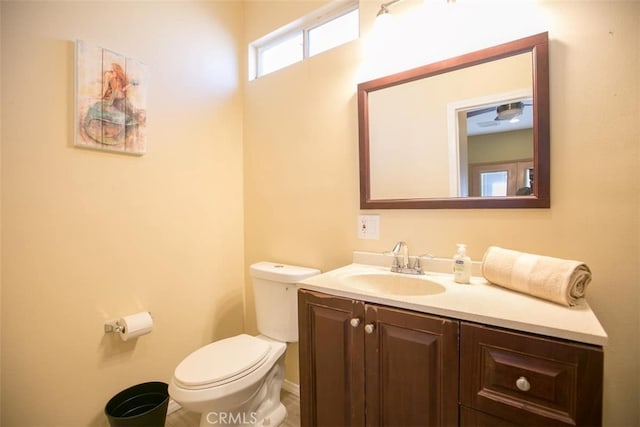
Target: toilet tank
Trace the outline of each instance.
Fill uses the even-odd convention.
[[[319,274],[319,270],[311,268],[281,264],[272,262],[259,262],[249,266],[253,284],[257,326],[260,333],[273,339],[285,342],[298,342],[297,304],[297,283],[306,278]]]

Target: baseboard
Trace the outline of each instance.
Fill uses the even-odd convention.
[[[282,387],[282,389],[283,389],[288,392],[293,394],[298,397],[300,396],[300,389],[299,384],[296,384],[288,380],[284,380]]]
[[[181,405],[174,400],[170,398],[167,410],[167,415],[168,415],[181,409]]]

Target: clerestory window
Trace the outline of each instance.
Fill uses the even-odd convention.
[[[358,38],[359,34],[359,7],[357,2],[350,1],[346,2],[333,3],[328,6],[283,27],[249,44],[249,79],[252,80],[270,73]]]

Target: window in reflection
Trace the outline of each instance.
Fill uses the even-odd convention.
[[[481,173],[481,197],[502,196],[507,196],[507,189],[508,171],[496,171],[494,172],[489,172]]]
[[[479,164],[470,165],[470,180],[471,196],[477,197],[516,196],[530,195],[532,187],[533,164],[532,160],[499,163]]]

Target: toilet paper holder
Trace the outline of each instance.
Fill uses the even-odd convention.
[[[112,320],[114,321],[109,321],[105,322],[104,327],[104,332],[107,333],[120,333],[124,330],[124,326],[120,324],[117,320]]]
[[[104,324],[104,333],[119,333],[117,334],[124,332],[125,328],[125,325],[120,324],[119,320],[109,320],[111,321],[106,321]],[[148,312],[150,317],[152,312]]]

